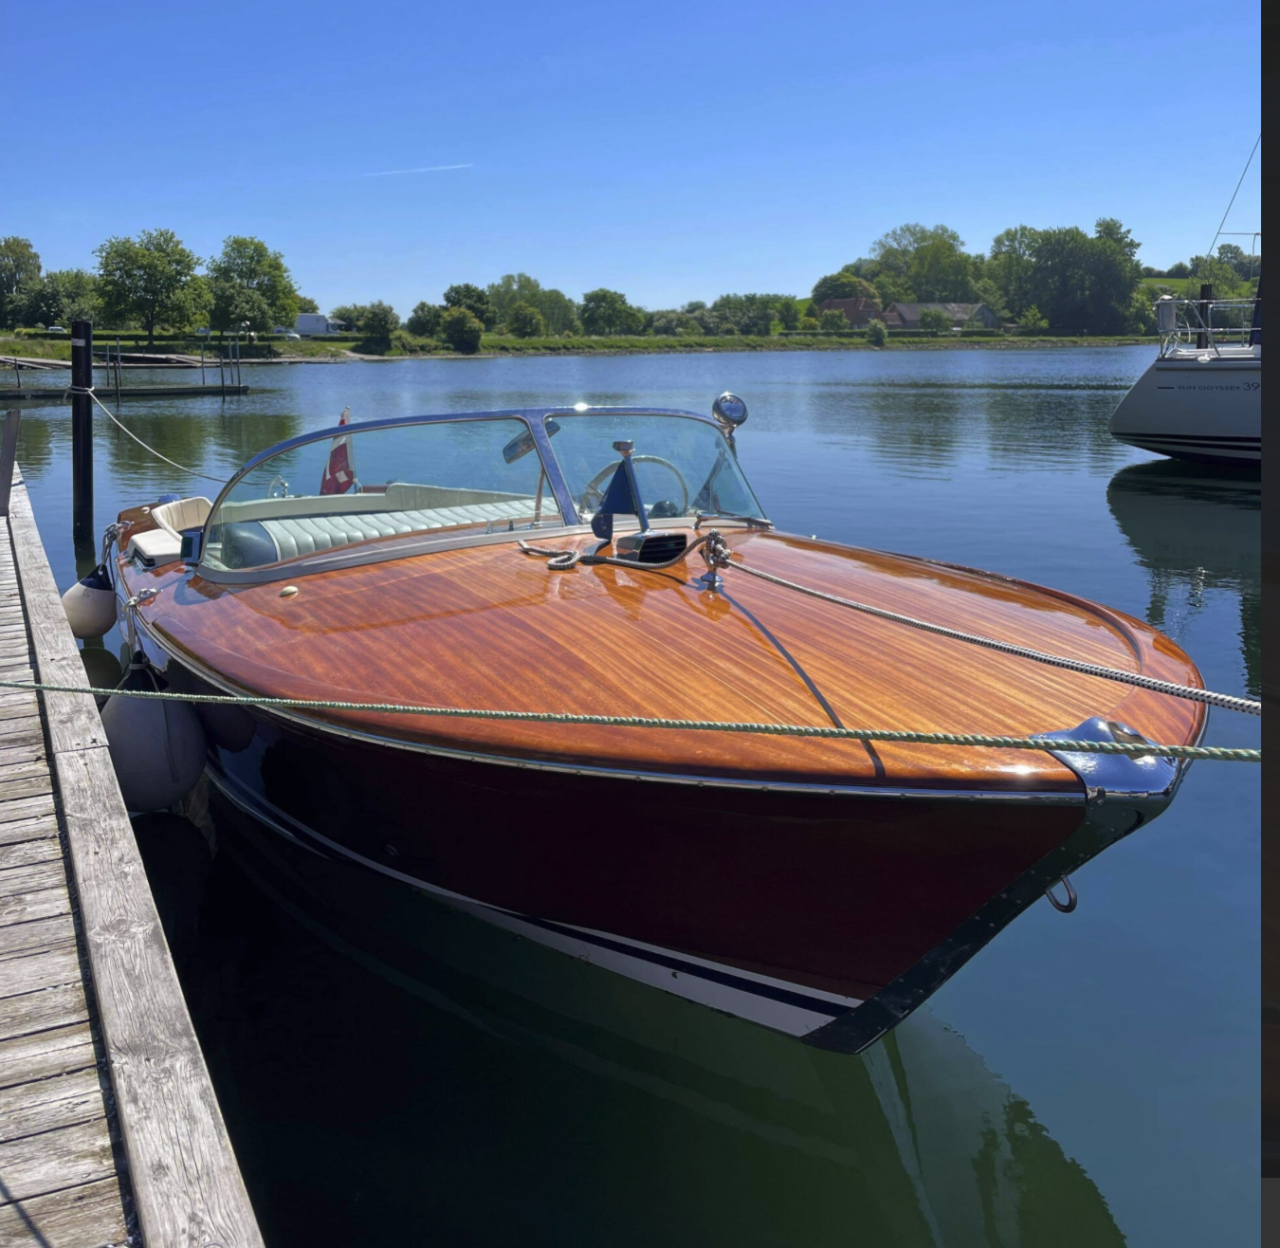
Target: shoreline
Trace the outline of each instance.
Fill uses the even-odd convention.
[[[668,343],[653,347],[622,346],[580,349],[535,347],[480,351],[468,354],[447,351],[373,354],[344,350],[340,356],[283,356],[242,360],[241,365],[298,364],[338,364],[350,362],[391,362],[415,360],[469,360],[515,358],[569,358],[662,355],[798,353],[803,352],[853,352],[886,353],[928,351],[1095,349],[1121,347],[1158,347],[1158,338],[1130,337],[1116,338],[1069,338],[976,340],[967,342],[915,340],[879,347],[859,342],[822,345],[812,343],[770,346],[745,343],[680,348]]]
[[[331,365],[358,362],[390,362],[412,360],[479,360],[483,359],[670,355],[835,352],[1026,351],[1128,347],[1158,347],[1157,337],[1121,336],[1105,337],[982,338],[969,340],[914,338],[878,347],[859,340],[793,342],[783,339],[746,338],[709,344],[702,338],[694,345],[680,346],[677,339],[657,339],[640,345],[633,340],[615,345],[604,345],[607,340],[593,339],[599,346],[584,346],[583,340],[566,339],[563,345],[514,345],[480,350],[470,354],[446,351],[368,353],[335,346],[324,353],[242,356],[240,367],[310,364]],[[48,368],[70,367],[70,360],[51,355],[38,358]],[[190,367],[156,364],[153,368],[191,371]],[[0,370],[13,367],[3,362],[11,353],[0,350]],[[129,364],[128,368],[148,368],[146,364]],[[216,363],[206,363],[206,370],[218,368]]]

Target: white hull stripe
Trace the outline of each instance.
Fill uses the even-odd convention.
[[[861,999],[844,997],[747,971],[742,971],[669,949],[594,930],[527,916],[479,901],[377,863],[304,826],[210,767],[207,772],[217,788],[242,810],[295,843],[319,843],[340,856],[420,890],[453,907],[547,947],[653,987],[794,1036],[803,1036],[862,1004]]]

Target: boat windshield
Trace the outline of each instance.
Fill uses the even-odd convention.
[[[346,546],[435,531],[488,532],[564,523],[526,423],[513,418],[489,418],[364,429],[282,450],[257,465],[224,494],[208,519],[202,562],[216,569],[253,569]]]
[[[546,427],[575,506],[584,523],[596,512],[621,458],[613,443],[627,440],[634,445],[632,460],[642,501],[650,519],[693,516],[700,512],[764,519],[764,515],[722,433],[702,419],[666,414],[603,413],[559,414],[546,418]]]

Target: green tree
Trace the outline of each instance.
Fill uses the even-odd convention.
[[[1030,294],[1032,302],[1054,330],[1078,331],[1089,327],[1089,276],[1092,259],[1091,239],[1080,227],[1070,226],[1037,231],[1032,248],[1034,268]]]
[[[824,332],[844,331],[850,329],[850,323],[845,312],[839,309],[830,309],[821,313],[819,320],[819,328]]]
[[[654,313],[651,325],[651,332],[657,336],[678,336],[702,333],[701,326],[693,317],[675,310],[663,310]]]
[[[20,289],[39,280],[41,273],[41,261],[30,240],[16,236],[0,237],[0,325],[9,326],[21,319],[17,297]]]
[[[842,299],[865,298],[878,303],[880,299],[879,293],[874,285],[859,275],[852,264],[846,266],[837,273],[821,277],[812,289],[812,298],[815,304],[820,304],[829,299]]]
[[[603,288],[585,293],[581,305],[580,318],[585,333],[594,336],[608,336],[637,334],[642,331],[645,318],[643,310],[631,306],[623,293]]]
[[[300,315],[302,313],[319,314],[319,306],[317,301],[310,297],[299,294],[297,297],[297,311]]]
[[[209,288],[212,299],[212,305],[209,318],[211,327],[224,333],[245,330],[264,333],[271,331],[276,323],[271,306],[262,292],[229,283],[211,283]]]
[[[936,336],[940,333],[948,333],[952,327],[952,320],[945,313],[937,309],[928,308],[921,312],[920,319],[920,328]]]
[[[406,322],[406,327],[411,334],[421,337],[434,337],[438,331],[443,310],[441,307],[422,301],[415,306]]]
[[[1191,267],[1185,262],[1178,262],[1166,269],[1165,276],[1172,279],[1185,279],[1191,275]]]
[[[882,347],[886,345],[888,338],[888,332],[886,324],[878,319],[873,319],[867,324],[866,337],[868,343],[877,347]]]
[[[526,274],[506,274],[497,282],[489,285],[486,292],[494,312],[495,323],[509,323],[510,311],[518,304],[525,304],[542,314],[547,334],[561,334],[578,330],[577,309],[573,301],[560,290],[552,288],[544,288],[537,280]]]
[[[546,331],[545,321],[540,311],[535,307],[527,303],[517,303],[510,308],[506,320],[508,331],[518,338],[526,339],[544,336]]]
[[[499,281],[488,286],[486,292],[498,323],[506,323],[512,308],[521,303],[537,309],[544,289],[537,280],[524,273],[504,275]]]
[[[1026,332],[1042,332],[1048,328],[1048,321],[1033,303],[1024,310],[1018,322],[1020,329]]]
[[[977,263],[975,258],[964,251],[964,242],[955,231],[943,225],[926,227],[918,223],[907,223],[888,232],[872,245],[872,261],[857,261],[851,268],[875,284],[884,303],[914,300],[929,302],[968,301],[972,299]]]
[[[368,305],[352,304],[348,305],[340,305],[330,310],[329,318],[343,322],[347,331],[354,334],[361,333],[369,310]]]
[[[486,291],[480,287],[469,283],[453,284],[444,292],[443,301],[448,308],[465,308],[481,321],[485,329],[491,328],[497,321],[496,311]]]
[[[384,348],[389,345],[393,334],[400,326],[400,317],[390,305],[382,301],[376,301],[367,306],[362,328],[365,339]]]
[[[558,289],[551,288],[543,290],[536,305],[546,324],[546,329],[549,334],[580,334],[582,329],[578,316],[577,305],[571,298]]]
[[[98,307],[96,276],[83,270],[48,271],[41,277],[26,284],[14,299],[19,321],[26,325],[68,325],[76,319],[96,320]]]
[[[233,329],[248,320],[253,331],[265,332],[277,325],[292,327],[299,311],[298,293],[280,252],[271,250],[259,239],[247,236],[230,236],[224,240],[221,253],[207,262],[208,279],[213,296],[211,327],[221,330]]]
[[[798,327],[801,332],[812,332],[817,331],[820,327],[817,318],[810,316],[802,316]]]
[[[801,317],[799,300],[793,297],[788,297],[781,300],[775,307],[775,314],[783,330],[793,331],[798,328]]]
[[[1035,263],[1033,254],[1037,231],[1026,225],[1020,225],[1003,231],[994,238],[984,268],[984,279],[992,283],[1000,293],[1001,301],[1011,316],[1019,317],[1031,301]]]
[[[481,344],[484,327],[482,321],[467,308],[462,306],[451,306],[444,311],[441,317],[439,328],[439,337],[460,354],[473,354],[477,352]]]
[[[1238,274],[1231,264],[1216,257],[1198,255],[1191,258],[1191,282],[1197,289],[1189,293],[1199,295],[1198,286],[1206,283],[1212,285],[1215,297],[1221,298],[1230,297],[1239,283]]]
[[[200,288],[191,286],[200,259],[182,244],[173,231],[165,229],[142,230],[136,238],[112,237],[95,250],[99,263],[99,293],[104,317],[122,324],[135,319],[148,334],[148,345],[153,345],[156,326],[163,325],[178,329],[185,328],[200,309],[198,299]]]
[[[1097,334],[1116,334],[1126,332],[1131,321],[1134,296],[1141,281],[1141,267],[1136,258],[1140,245],[1116,218],[1099,218],[1095,224],[1095,233],[1091,241],[1088,285],[1089,327]]]

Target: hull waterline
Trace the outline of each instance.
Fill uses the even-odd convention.
[[[1164,358],[1156,360],[1138,380],[1114,413],[1110,426],[1113,436],[1125,443],[1176,458],[1195,461],[1244,464],[1261,462],[1261,360],[1208,357],[1201,359]]]

